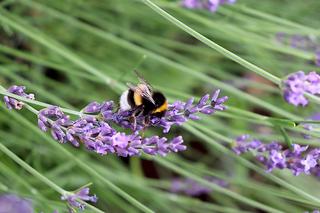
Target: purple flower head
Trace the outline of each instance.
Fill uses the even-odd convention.
[[[119,156],[123,156],[124,157],[138,155],[140,154],[139,148],[141,147],[141,137],[138,135],[137,134],[127,135],[124,133],[116,133],[112,138],[112,145]]]
[[[97,202],[97,198],[96,195],[90,196],[89,193],[89,189],[90,188],[86,187],[79,190],[74,194],[70,195],[63,195],[61,198],[61,200],[66,200],[68,203],[70,211],[72,212],[73,209],[76,208],[80,210],[84,210],[85,208],[85,204],[81,202],[80,203],[80,199],[82,201]]]
[[[153,136],[149,138],[143,138],[136,132],[129,134],[118,132],[108,123],[104,120],[99,120],[96,116],[88,115],[82,117],[77,120],[72,121],[63,113],[59,107],[51,106],[40,111],[38,117],[39,128],[45,131],[50,129],[52,137],[59,142],[62,143],[70,142],[73,146],[78,146],[83,143],[87,149],[102,155],[113,153],[123,157],[134,156],[140,155],[142,151],[151,155],[159,155],[164,156],[171,152],[176,152],[185,150],[187,146],[183,145],[183,140],[181,136],[176,137],[169,141],[164,137]],[[109,110],[111,112],[112,106],[111,102],[106,102],[103,104],[96,103],[88,105],[87,109],[94,107],[95,109],[89,111],[97,113],[96,109],[99,108],[105,112]],[[109,122],[114,121],[115,115],[120,114],[124,112],[112,112],[113,113],[109,115],[113,118]],[[120,123],[120,121],[114,123]]]
[[[273,170],[275,168],[283,169],[286,168],[286,162],[284,154],[275,150],[271,150],[269,154],[269,157],[267,161],[266,160],[267,171],[269,172]]]
[[[82,145],[87,149],[100,155],[113,154],[124,157],[141,155],[141,151],[151,155],[158,155],[165,156],[172,152],[178,152],[186,150],[186,146],[183,143],[183,139],[180,135],[170,139],[166,137],[152,136],[148,138],[141,137],[141,131],[145,130],[149,127],[155,127],[162,128],[164,133],[168,133],[173,125],[181,125],[190,119],[195,120],[200,119],[199,114],[207,115],[211,115],[218,111],[222,111],[226,109],[225,102],[228,98],[227,96],[219,97],[220,90],[216,90],[211,95],[207,94],[201,97],[198,102],[194,102],[194,98],[190,98],[187,102],[177,101],[168,105],[167,109],[162,117],[152,114],[147,114],[141,113],[137,115],[133,114],[136,109],[124,110],[115,110],[113,101],[106,101],[102,103],[94,102],[88,104],[81,112],[78,119],[72,119],[67,115],[57,106],[50,106],[39,111],[38,116],[38,127],[43,131],[51,133],[52,138],[60,143],[69,143],[76,147]],[[24,92],[25,87],[11,86],[8,91],[27,98],[34,98],[33,94],[29,95]],[[124,133],[127,131],[117,130],[112,126],[117,126],[124,129],[131,130],[131,133]],[[13,104],[15,100],[5,96],[7,104]],[[257,146],[252,143],[251,146]],[[17,108],[17,103],[14,108]],[[7,105],[11,107],[14,105]]]
[[[238,137],[237,137],[234,145],[232,149],[237,155],[239,155],[243,153],[247,152],[250,150],[255,150],[253,149],[259,150],[262,144],[259,140],[250,140],[250,136],[248,135],[242,135]]]
[[[212,12],[214,12],[218,9],[220,2],[220,0],[208,0],[207,5],[208,10]]]
[[[200,114],[211,115],[217,111],[222,111],[226,109],[226,106],[223,105],[226,100],[227,102],[228,96],[219,97],[220,90],[217,90],[211,94],[212,95],[207,94],[200,98],[198,103],[194,104],[194,99],[192,98],[185,102],[177,101],[169,105],[168,109],[164,117],[160,118],[155,117],[151,118],[151,124],[154,126],[161,127],[165,130],[162,132],[168,133],[172,125],[181,125],[187,121],[188,119],[192,120],[196,120],[201,119],[195,114],[202,113]]]
[[[308,175],[311,174],[320,177],[320,166],[318,163],[320,156],[320,148],[309,148],[309,146],[301,146],[297,144],[293,144],[291,149],[284,149],[279,143],[275,142],[268,144],[261,143],[260,141],[254,140],[249,140],[250,136],[244,135],[236,138],[236,147],[233,148],[233,151],[238,154],[241,154],[252,150],[257,160],[263,164],[264,164],[267,169],[267,172],[271,172],[274,168],[281,169],[290,169],[294,175],[298,175],[304,173]]]
[[[301,160],[301,163],[304,167],[304,171],[306,174],[310,174],[310,169],[316,166],[317,164],[317,159],[315,159],[313,155],[309,154],[304,158],[306,159]]]
[[[287,102],[296,106],[305,106],[308,104],[308,100],[304,95],[304,93],[309,93],[315,95],[319,95],[320,93],[320,75],[315,72],[311,72],[306,75],[303,71],[298,71],[298,72],[290,74],[288,77],[284,82],[284,98]]]
[[[25,91],[26,88],[23,86],[12,85],[9,89],[6,90],[10,93],[26,98],[33,100],[35,99],[34,94],[26,94]],[[8,109],[14,109],[18,110],[22,109],[23,105],[23,102],[17,100],[8,96],[4,96],[4,101]]]
[[[168,153],[173,152],[183,151],[186,150],[186,146],[181,144],[184,142],[181,136],[176,137],[170,141],[167,141],[167,138],[164,137],[160,138],[157,136],[151,136],[153,137],[143,139],[142,144],[142,148],[145,153],[152,155],[157,155],[166,156]]]
[[[204,194],[208,194],[212,193],[212,189],[199,183],[194,180],[187,178],[176,178],[172,180],[170,190],[172,193],[179,194],[185,194],[191,196],[199,196]],[[224,180],[213,177],[204,177],[204,179],[210,182],[225,188],[228,187],[228,183]]]
[[[0,195],[0,213],[33,213],[34,211],[32,204],[29,200],[24,199],[12,194],[2,194],[4,195]]]

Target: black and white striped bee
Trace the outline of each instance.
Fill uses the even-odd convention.
[[[158,91],[154,91],[150,84],[140,75],[136,72],[135,72],[140,82],[136,85],[129,83],[127,84],[129,88],[123,92],[120,98],[120,110],[124,111],[125,110],[133,110],[133,119],[137,116],[143,115],[147,121],[151,114],[152,116],[163,117],[168,107],[168,103],[165,97],[162,93]]]

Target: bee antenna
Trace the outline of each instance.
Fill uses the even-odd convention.
[[[148,56],[144,54],[138,62],[133,69],[133,70],[136,74],[138,76],[140,75],[138,74],[137,73],[137,69],[141,66],[146,59],[147,57]]]
[[[138,77],[139,79],[143,80],[143,77],[138,73],[137,69],[140,65],[141,67],[141,65],[147,57],[146,55],[143,55],[136,65],[134,66],[133,70]],[[123,73],[119,76],[119,77],[117,81],[121,80],[119,79],[124,79],[124,78],[129,72],[120,71]]]

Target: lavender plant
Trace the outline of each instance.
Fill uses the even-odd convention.
[[[182,213],[194,209],[198,212],[316,212],[320,205],[317,189],[319,185],[318,157],[319,142],[318,121],[310,116],[318,111],[318,59],[317,24],[319,2],[315,0],[306,1],[292,0],[289,4],[277,0],[263,1],[241,0],[229,7],[235,1],[167,1],[163,0],[119,1],[61,1],[26,0],[22,1],[4,1],[0,3],[0,63],[0,84],[6,86],[8,90],[0,88],[0,92],[5,98],[3,106],[14,110],[0,109],[0,194],[18,194],[32,201],[34,212],[65,212],[65,203],[73,208],[93,199],[86,191],[69,192],[63,188],[74,188],[89,181],[95,183],[94,193],[100,196],[95,208],[88,203],[85,212],[170,212],[174,209]],[[141,57],[146,59],[137,65],[147,79],[154,83],[154,87],[165,93],[170,103],[167,113],[163,118],[137,116],[136,125],[131,120],[132,111],[118,111],[116,100],[125,88],[120,82],[135,82],[130,72]],[[210,95],[199,96],[212,88],[220,88],[229,98],[227,111],[225,105],[226,98],[219,96],[219,90]],[[177,193],[170,192],[171,184],[166,181],[178,176]],[[218,177],[229,186],[204,178],[210,175]],[[234,141],[234,137],[243,133],[250,134],[253,139],[247,138]],[[24,85],[37,96],[37,100],[23,87],[9,85]],[[274,35],[283,31],[282,37],[275,44]],[[298,70],[315,70],[310,73],[294,73]],[[198,102],[187,99],[193,95]],[[77,147],[86,148],[85,153]],[[27,110],[36,114],[36,119]],[[59,194],[66,200],[61,201]],[[188,100],[183,102],[171,100]]]
[[[299,174],[304,173],[308,175],[312,174],[319,177],[319,168],[318,161],[320,152],[319,148],[310,148],[307,146],[301,146],[298,144],[293,144],[292,148],[290,147],[286,149],[280,144],[276,142],[273,142],[269,144],[262,143],[261,141],[255,139],[251,140],[249,135],[242,135],[236,139],[236,143],[233,149],[236,154],[241,154],[247,152],[252,151],[258,161],[265,165],[267,172],[271,172],[274,168],[281,169],[287,169],[291,170],[294,175],[301,175]]]
[[[79,119],[72,121],[69,116],[64,114],[58,106],[50,106],[39,111],[38,116],[38,126],[43,131],[50,131],[53,138],[60,143],[70,143],[77,148],[82,143],[89,150],[95,152],[101,155],[105,155],[109,153],[114,153],[123,157],[139,155],[143,152],[152,155],[158,155],[165,156],[169,153],[182,151],[186,149],[181,135],[169,140],[165,137],[153,136],[144,138],[139,135],[139,131],[146,129],[148,124],[144,124],[145,116],[141,115],[137,117],[137,124],[134,125],[130,120],[133,115],[133,110],[117,111],[114,110],[114,104],[111,100],[102,103],[92,102],[83,109],[84,114]],[[189,99],[186,103],[179,101],[174,102],[168,109],[163,117],[152,116],[150,119],[150,126],[163,128],[163,133],[168,133],[172,125],[181,125],[189,119],[194,120],[200,119],[195,113],[200,113],[210,115],[217,111],[222,111],[227,108],[222,104],[227,100],[226,96],[219,98],[220,90],[216,90],[211,96],[207,94],[202,97],[197,104],[193,104],[194,98]],[[4,101],[9,109],[21,109],[24,103],[4,95]],[[28,95],[25,92],[25,87],[13,85],[7,91],[20,96],[29,98],[30,96],[34,99],[34,95]],[[118,131],[111,126],[111,122],[124,128],[132,129],[133,133],[129,134]],[[93,113],[98,115],[88,115]],[[14,106],[18,103],[19,107]]]

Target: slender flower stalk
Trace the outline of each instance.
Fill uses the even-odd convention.
[[[47,178],[33,168],[17,156],[6,147],[2,144],[0,144],[0,150],[4,153],[9,157],[23,168],[30,173],[35,177],[47,185],[51,188],[55,190],[56,192],[60,193],[63,197],[67,197],[74,196],[74,194],[63,189]],[[100,213],[102,213],[102,211],[93,206],[90,205],[85,202],[77,197],[77,201],[87,206],[92,210],[95,212]]]

